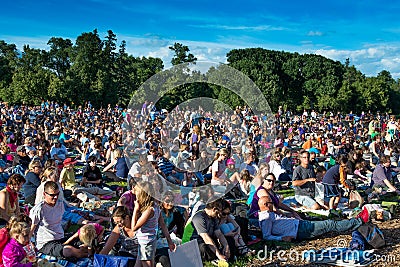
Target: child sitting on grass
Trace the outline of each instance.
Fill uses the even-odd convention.
[[[100,251],[100,247],[97,245],[102,241],[103,235],[105,230],[104,227],[97,223],[90,223],[83,226],[73,235],[66,241],[65,240],[64,245],[70,244],[74,242],[80,242],[82,247],[83,246],[88,247],[89,251],[89,255],[93,255],[93,253],[97,253]]]
[[[12,227],[10,231],[10,235],[11,239],[4,249],[2,256],[3,262],[4,267],[11,267],[15,266],[22,267],[29,267],[36,266],[36,258],[31,258],[29,263],[21,263],[26,258],[27,254],[25,250],[24,251],[24,246],[28,245],[30,239],[29,235],[30,231],[30,227],[27,223],[23,222],[16,222]]]
[[[30,217],[24,214],[21,214],[17,216],[12,216],[9,221],[6,227],[0,229],[0,255],[2,255],[5,247],[9,241],[10,239],[10,233],[9,235],[10,230],[13,226],[15,224],[18,222],[24,222],[31,226],[31,221]],[[0,266],[3,266],[3,261],[1,256],[0,259]]]

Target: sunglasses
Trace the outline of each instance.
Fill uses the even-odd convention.
[[[47,192],[44,193],[53,198],[54,198],[59,196],[60,192],[54,193],[56,194],[51,194]]]
[[[231,213],[229,212],[222,212],[221,214],[225,216],[229,215]]]
[[[272,183],[276,182],[272,179],[265,179],[265,181],[267,181],[271,183]]]

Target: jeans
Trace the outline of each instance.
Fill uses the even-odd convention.
[[[336,232],[345,232],[349,230],[354,230],[358,228],[358,227],[362,225],[362,220],[359,218],[355,219],[353,218],[349,220],[334,221],[336,220],[313,221],[301,220],[300,219],[299,223],[297,235],[297,239],[301,240],[306,239],[311,239],[315,237],[320,236],[326,233],[335,231]]]

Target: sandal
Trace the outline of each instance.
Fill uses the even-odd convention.
[[[254,250],[250,250],[247,246],[243,245],[245,246],[240,246],[238,247],[239,253],[240,255],[244,255],[249,256],[255,254],[255,251]]]

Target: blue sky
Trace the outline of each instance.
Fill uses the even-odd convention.
[[[102,38],[106,35],[106,31],[110,29],[116,34],[119,41],[127,40],[127,51],[135,56],[150,56],[162,58],[166,67],[169,67],[172,54],[168,47],[176,41],[188,46],[192,53],[201,61],[226,62],[226,53],[235,48],[258,47],[282,51],[319,54],[344,63],[346,58],[367,76],[376,76],[381,70],[388,70],[395,79],[400,78],[400,1],[394,0],[373,1],[369,0],[346,0],[278,1],[264,0],[228,1],[224,0],[214,1],[189,1],[173,0],[169,1],[81,0],[58,1],[54,0],[30,1],[15,0],[2,2],[0,13],[0,40],[16,44],[20,50],[23,44],[29,44],[33,47],[47,49],[47,42],[52,36],[69,38],[73,41],[83,32],[89,32],[96,28]]]

